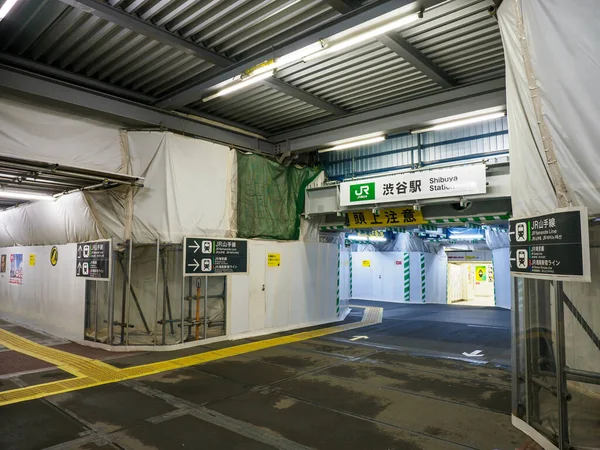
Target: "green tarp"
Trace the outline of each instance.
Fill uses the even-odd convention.
[[[284,240],[298,240],[300,233],[300,216],[304,207],[304,199],[306,186],[312,182],[322,170],[315,168],[298,168],[294,166],[285,167],[264,157],[252,154],[245,154],[238,152],[237,175],[237,218],[238,238],[258,238]]]

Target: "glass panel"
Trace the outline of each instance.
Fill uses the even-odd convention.
[[[167,245],[161,245],[159,257],[159,285],[158,310],[158,334],[157,345],[169,345],[181,342],[181,310],[183,272],[182,259],[183,257],[181,245]]]
[[[86,280],[85,305],[85,334],[84,339],[103,343],[107,343],[108,331],[108,310],[110,290],[112,286],[111,282],[104,281]]]
[[[131,271],[131,285],[128,292],[127,307],[127,344],[132,345],[152,345],[156,344],[155,333],[155,325],[157,314],[157,265],[159,261],[156,244],[141,245],[136,243],[132,248]]]

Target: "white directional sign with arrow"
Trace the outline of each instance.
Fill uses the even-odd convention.
[[[110,280],[111,257],[111,240],[101,240],[81,243],[77,243],[76,264],[76,277],[92,278],[98,281],[106,281]]]
[[[247,241],[240,239],[221,239],[198,237],[186,237],[184,240],[184,276],[191,276],[217,275],[229,273],[247,273]]]
[[[356,341],[362,339],[368,339],[368,336],[353,336],[355,337],[348,339],[351,341]]]

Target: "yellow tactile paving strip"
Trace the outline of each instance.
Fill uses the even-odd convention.
[[[145,376],[196,365],[277,346],[293,343],[376,324],[382,321],[383,308],[366,307],[361,322],[329,327],[255,342],[154,363],[119,369],[105,363],[41,345],[4,330],[0,329],[0,344],[15,351],[55,364],[59,368],[76,376],[74,378],[0,392],[0,406],[41,398],[56,394],[68,392]]]

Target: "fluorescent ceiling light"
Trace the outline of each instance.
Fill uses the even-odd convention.
[[[353,136],[353,137],[326,143],[326,145],[334,146],[342,144],[350,143],[351,142],[360,141],[372,138],[385,136],[383,132],[373,132],[375,133],[371,133],[358,136]]]
[[[31,193],[10,191],[6,191],[0,190],[0,198],[5,198],[21,200],[54,200],[54,197],[44,194]]]
[[[252,84],[262,81],[272,75],[274,69],[301,61],[308,61],[331,53],[338,52],[364,42],[418,20],[422,13],[414,13],[388,22],[364,32],[356,32],[365,26],[354,27],[355,35],[347,38],[353,31],[351,28],[325,41],[321,40],[268,62],[261,64],[250,70],[251,76],[244,79],[242,74],[215,86],[223,89],[202,99],[204,102],[234,92]]]
[[[17,2],[19,0],[6,0],[6,2],[0,8],[0,20],[2,20],[9,12]]]
[[[369,241],[370,242],[385,242],[388,240],[384,237],[372,236],[370,236],[348,235],[347,239],[352,241],[363,242]]]
[[[274,72],[269,71],[267,72],[251,76],[227,87],[218,91],[212,95],[202,98],[203,102],[206,102],[215,98],[223,96],[242,89],[247,87],[258,83],[272,76]]]
[[[305,61],[309,61],[325,55],[341,51],[372,39],[382,34],[392,31],[416,21],[420,18],[421,13],[414,13],[389,22],[383,25],[376,27],[371,30],[364,32],[352,37],[345,39],[340,42],[335,42],[335,36],[325,41],[327,47],[321,51],[311,54],[304,58]]]
[[[443,122],[429,127],[414,130],[410,130],[412,134],[417,134],[430,131],[440,130],[452,128],[456,127],[490,120],[500,118],[505,116],[506,112],[500,112],[494,113],[481,115],[457,120],[452,120],[447,122]]]
[[[274,64],[275,67],[279,67],[296,62],[301,61],[311,55],[319,52],[323,50],[325,46],[325,43],[321,41],[314,43],[295,51],[277,58]]]
[[[381,142],[387,138],[384,136],[378,136],[376,137],[355,141],[342,144],[336,145],[332,147],[324,149],[318,151],[318,153],[323,153],[333,151],[342,150],[355,147]]]

